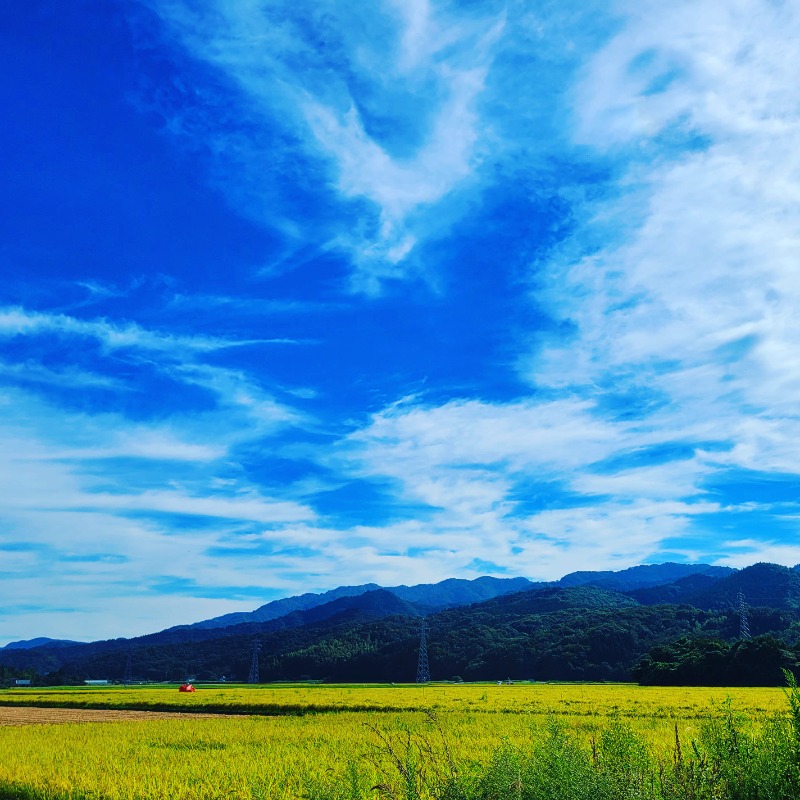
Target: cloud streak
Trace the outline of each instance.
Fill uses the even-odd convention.
[[[34,312],[18,307],[0,308],[0,337],[53,335],[94,339],[109,350],[134,349],[167,353],[206,353],[228,348],[267,344],[289,344],[292,340],[278,339],[236,340],[198,335],[184,336],[149,330],[134,323],[118,323],[104,319],[94,320],[85,320],[62,314]]]
[[[246,2],[218,3],[201,14],[182,2],[153,2],[154,9],[193,56],[212,65],[239,90],[241,103],[258,129],[266,130],[278,125],[291,143],[274,141],[281,159],[287,147],[295,148],[286,158],[296,161],[301,151],[324,175],[321,190],[333,192],[350,214],[356,209],[357,224],[348,234],[330,231],[328,244],[348,252],[354,267],[353,288],[371,293],[379,292],[382,279],[404,275],[407,259],[421,239],[432,234],[437,203],[470,180],[483,157],[485,130],[477,108],[506,20],[502,11],[477,17],[448,13],[441,7],[426,2],[390,3],[355,13],[339,3],[326,2],[305,19],[291,6]],[[265,161],[252,137],[228,132],[222,149],[228,154],[243,146],[253,161]],[[261,219],[289,233],[303,224],[298,219],[280,222],[274,213]],[[269,198],[276,189],[265,173],[256,193]],[[361,29],[368,32],[366,39],[355,34]]]

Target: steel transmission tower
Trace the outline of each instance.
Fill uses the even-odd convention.
[[[127,655],[127,657],[123,677],[123,685],[129,685],[132,681],[132,654],[130,650]]]
[[[259,668],[259,660],[260,642],[256,639],[253,643],[253,649],[250,669],[248,677],[248,684],[255,684],[260,683]]]
[[[748,605],[742,592],[739,592],[737,598],[740,623],[740,639],[751,639],[751,634],[749,629],[748,614]]]
[[[420,633],[420,641],[418,662],[416,680],[417,683],[427,683],[431,681],[430,674],[427,647],[427,626],[426,621],[423,617]]]

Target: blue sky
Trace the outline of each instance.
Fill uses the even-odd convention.
[[[357,583],[409,584],[485,574],[551,579],[577,569],[612,569],[671,560],[743,566],[760,560],[799,563],[800,419],[800,94],[800,8],[774,0],[455,2],[383,0],[370,4],[249,0],[28,0],[5,10],[0,39],[3,176],[0,193],[0,642],[38,635],[84,639],[135,635],[236,610],[248,610],[277,597]]]

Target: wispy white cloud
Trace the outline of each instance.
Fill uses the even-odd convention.
[[[713,469],[699,457],[657,465],[604,467],[609,459],[636,456],[636,451],[660,441],[659,434],[640,431],[636,422],[604,419],[596,403],[573,399],[492,404],[478,401],[451,402],[443,406],[428,406],[412,398],[374,415],[369,425],[348,437],[343,450],[334,455],[359,475],[390,477],[399,488],[400,500],[430,506],[430,515],[417,527],[401,524],[389,539],[400,553],[433,547],[448,554],[447,568],[462,575],[474,557],[512,572],[553,579],[574,568],[607,568],[645,561],[657,553],[662,541],[686,534],[694,518],[721,510],[718,503],[703,499],[702,481]],[[380,540],[378,531],[359,530],[374,544]]]
[[[379,440],[396,438],[405,453],[470,463],[479,454],[482,462],[510,461],[514,465],[593,460],[605,455],[616,438],[612,427],[592,416],[592,401],[577,399],[564,399],[545,402],[530,400],[509,404],[495,404],[474,400],[455,400],[438,407],[427,407],[411,397],[374,416],[368,435]],[[570,444],[584,443],[589,450],[579,455],[570,450]],[[357,433],[352,438],[357,441],[368,434]]]
[[[130,635],[219,613],[220,608],[235,610],[252,607],[253,602],[213,600],[215,587],[225,587],[228,594],[264,581],[258,575],[265,561],[240,555],[223,558],[209,553],[253,529],[281,530],[314,524],[317,515],[309,506],[285,495],[271,496],[231,466],[232,444],[220,426],[200,425],[190,431],[185,422],[134,423],[116,414],[85,415],[54,408],[29,393],[5,392],[0,427],[0,477],[5,491],[0,516],[0,571],[3,575],[0,603],[6,608],[30,606],[36,610],[15,612],[4,628],[4,637],[23,638],[27,629],[76,638]],[[161,613],[154,614],[155,598],[164,593],[153,581],[185,581],[188,588],[160,601]],[[143,606],[120,627],[106,611],[133,603],[141,598]],[[277,537],[288,547],[294,536]]]
[[[4,361],[0,361],[0,377],[13,382],[21,382],[61,388],[80,389],[101,389],[117,391],[124,391],[129,388],[124,382],[111,376],[85,370],[72,366],[57,369],[49,368],[30,359],[20,363],[11,363]]]
[[[547,342],[528,363],[527,375],[536,385],[598,398],[646,390],[658,400],[639,421],[638,429],[658,438],[713,443],[694,460],[669,467],[674,476],[660,485],[677,499],[695,495],[701,479],[729,467],[796,474],[800,366],[795,355],[800,347],[795,319],[800,311],[800,289],[795,276],[800,247],[797,199],[800,188],[800,108],[790,77],[800,64],[794,33],[800,31],[800,13],[786,5],[744,0],[736,3],[620,4],[624,22],[615,38],[588,61],[575,94],[575,140],[627,164],[620,200],[591,205],[584,210],[595,240],[610,242],[586,257],[555,262],[539,295],[554,315],[572,323],[574,334],[566,340]],[[582,482],[621,495],[634,474],[616,477],[594,476]],[[789,552],[764,541],[760,552],[791,558]]]
[[[356,9],[326,1],[300,23],[296,8],[257,2],[218,2],[201,12],[175,0],[153,0],[153,7],[191,54],[219,70],[238,89],[240,104],[254,124],[265,130],[277,125],[292,139],[291,159],[298,158],[298,147],[311,159],[326,164],[325,189],[335,191],[355,218],[349,233],[330,232],[326,244],[349,252],[356,268],[354,287],[369,292],[379,291],[381,279],[402,274],[404,262],[421,238],[437,228],[427,211],[471,177],[483,154],[482,140],[486,132],[476,106],[506,21],[503,11],[475,16],[419,1]],[[219,137],[219,154],[236,160],[235,151],[244,147],[252,161],[264,163],[260,186],[245,188],[248,178],[242,174],[234,193],[246,193],[252,214],[253,196],[272,197],[275,189],[269,179],[269,157],[259,151],[258,143],[229,131]],[[261,221],[281,228],[290,240],[300,234],[301,219],[279,221],[280,212],[266,203]],[[274,146],[280,150],[287,145],[277,139]],[[362,211],[355,211],[352,202],[362,203]]]
[[[72,501],[81,508],[89,510],[109,509],[118,512],[135,511],[153,514],[168,513],[256,522],[267,524],[310,521],[316,516],[312,510],[294,502],[269,500],[253,490],[244,494],[240,491],[234,497],[225,497],[209,495],[193,496],[177,491],[147,491],[135,495],[92,493]],[[48,503],[40,503],[38,508],[47,508]]]
[[[253,437],[258,433],[268,432],[291,425],[296,426],[311,422],[306,415],[278,401],[255,382],[252,376],[241,370],[203,364],[183,364],[169,373],[184,383],[199,386],[207,390],[216,396],[219,406],[233,411],[248,421],[246,425],[239,423],[241,434],[247,437]]]
[[[389,265],[395,265],[403,261],[415,246],[418,234],[412,215],[440,200],[471,175],[477,160],[476,146],[481,135],[479,119],[475,109],[476,101],[483,89],[487,70],[487,51],[502,29],[502,24],[498,24],[478,42],[472,57],[476,66],[470,68],[449,66],[446,61],[438,63],[432,60],[435,53],[428,53],[428,69],[434,72],[436,83],[442,83],[444,96],[435,113],[429,133],[412,157],[397,157],[366,131],[357,106],[351,105],[344,114],[311,99],[304,104],[304,113],[312,132],[322,147],[336,162],[338,188],[345,197],[367,199],[379,208],[378,232],[364,241],[343,242],[354,250],[365,279],[369,280],[371,274],[391,274]],[[416,41],[420,26],[417,16],[412,16],[403,39],[404,46],[399,71],[407,71],[410,62],[420,59],[426,43]],[[452,41],[454,27],[449,30]]]
[[[798,25],[797,10],[790,5],[754,0],[741,0],[723,5],[706,0],[695,3],[684,0],[666,5],[655,2],[633,3],[626,0],[617,4],[623,23],[617,36],[587,62],[584,80],[577,88],[578,137],[596,147],[623,145],[655,137],[676,123],[693,132],[727,140],[734,136],[781,137],[795,127],[798,101],[791,85],[798,55],[794,38]]]
[[[610,217],[608,203],[602,214],[628,232],[623,242],[566,266],[554,279],[547,296],[555,313],[572,321],[577,335],[568,343],[545,347],[532,373],[538,384],[584,387],[643,376],[688,417],[681,424],[711,419],[725,420],[719,427],[734,425],[745,441],[751,428],[778,425],[791,435],[798,391],[797,328],[790,322],[800,310],[795,268],[800,251],[798,224],[800,109],[789,79],[800,59],[788,32],[800,28],[800,16],[786,7],[760,2],[742,2],[724,7],[714,3],[655,5],[631,13],[621,33],[591,61],[577,93],[578,137],[600,148],[616,147],[631,160],[629,194]],[[665,68],[671,77],[657,89],[648,89]],[[644,141],[651,160],[638,161]],[[685,142],[693,137],[703,140],[699,148]],[[639,213],[625,220],[635,202]],[[663,30],[674,32],[665,41]]]
[[[237,340],[199,335],[184,336],[146,329],[133,322],[122,323],[104,319],[85,320],[68,315],[30,311],[20,307],[0,307],[0,337],[55,335],[88,338],[93,339],[110,350],[134,348],[142,350],[183,353],[199,353],[215,351],[232,347],[260,344],[287,344],[289,340],[275,339]]]
[[[231,594],[256,582],[253,559],[209,555],[217,547],[247,530],[313,524],[317,513],[289,493],[275,495],[249,480],[236,456],[237,448],[258,442],[263,453],[270,436],[309,420],[272,397],[251,374],[204,362],[231,342],[211,337],[181,337],[103,319],[86,321],[63,315],[7,309],[0,316],[0,333],[9,362],[2,371],[8,387],[0,391],[0,476],[5,490],[0,513],[0,571],[3,575],[0,605],[15,609],[3,636],[25,639],[26,624],[55,636],[91,638],[148,632],[157,617],[166,626],[205,616],[220,588]],[[120,363],[138,365],[142,360],[185,389],[196,386],[208,395],[198,411],[180,404],[164,405],[148,416],[131,397],[151,389],[135,370],[119,369]],[[126,617],[126,630],[98,618],[98,608],[122,608],[144,592],[159,596],[176,580],[179,588],[170,594],[169,609],[153,617],[154,601],[142,600],[149,612]],[[71,365],[75,339],[97,342],[104,356],[91,360],[95,374]],[[65,355],[66,367],[52,368],[30,355],[42,352],[42,342]],[[99,390],[123,400],[110,411],[106,400],[99,404],[81,402],[81,395]],[[210,614],[252,606],[252,602],[217,601]],[[130,401],[135,403],[132,416],[126,413]],[[18,353],[26,354],[24,360],[12,361]]]
[[[239,369],[208,363],[208,358],[234,346],[283,343],[287,340],[238,340],[203,335],[183,336],[145,328],[133,323],[119,323],[103,319],[85,320],[62,314],[33,312],[20,308],[0,309],[0,341],[7,345],[8,360],[0,364],[0,376],[6,376],[10,386],[17,384],[39,389],[43,397],[53,388],[61,392],[102,391],[129,396],[147,391],[142,370],[149,370],[181,387],[195,387],[205,392],[211,402],[192,413],[180,403],[173,407],[164,404],[158,417],[173,416],[168,423],[142,425],[125,419],[124,413],[65,413],[74,421],[66,436],[59,436],[38,400],[26,405],[11,388],[5,398],[8,414],[17,418],[21,426],[41,411],[38,421],[56,439],[62,441],[64,456],[71,449],[82,448],[81,458],[110,458],[118,456],[205,460],[226,453],[234,444],[311,422],[307,415],[276,399],[253,375]],[[92,358],[92,373],[70,363],[56,369],[30,357],[13,362],[15,353],[39,352],[43,343],[68,360],[73,360],[70,349],[75,338],[97,342],[103,355]],[[36,349],[16,346],[37,343]],[[292,387],[285,387],[282,394],[291,394]],[[128,363],[129,369],[120,370],[121,363]]]
[[[800,563],[800,547],[762,539],[727,540],[722,546],[729,553],[719,560],[720,564],[736,568],[742,568],[750,565],[758,561],[788,565],[795,565]]]
[[[52,636],[87,640],[138,635],[168,626],[217,615],[221,610],[252,610],[253,601],[226,599],[214,587],[226,587],[231,595],[243,583],[242,576],[247,567],[245,560],[208,558],[203,549],[214,546],[224,532],[222,523],[216,530],[188,528],[179,533],[141,519],[129,519],[110,512],[52,511],[48,514],[19,512],[4,515],[4,541],[24,541],[31,548],[20,556],[17,551],[0,551],[1,572],[8,568],[2,583],[2,607],[9,613],[3,617],[3,639],[30,638],[31,630]],[[168,581],[183,581],[189,586],[197,585],[201,591],[172,592],[165,596],[163,586]],[[53,536],[54,526],[66,533],[59,539]]]

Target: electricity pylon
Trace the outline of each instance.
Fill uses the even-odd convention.
[[[742,592],[739,592],[737,597],[738,603],[738,608],[740,623],[740,639],[750,639],[751,635],[749,627],[748,616],[748,605]]]
[[[260,683],[259,668],[259,651],[261,646],[259,640],[254,640],[253,645],[253,650],[250,669],[248,677],[248,684],[255,684]]]
[[[425,619],[423,617],[420,634],[420,641],[416,681],[418,683],[427,683],[431,681],[429,667],[427,647],[427,627]]]

